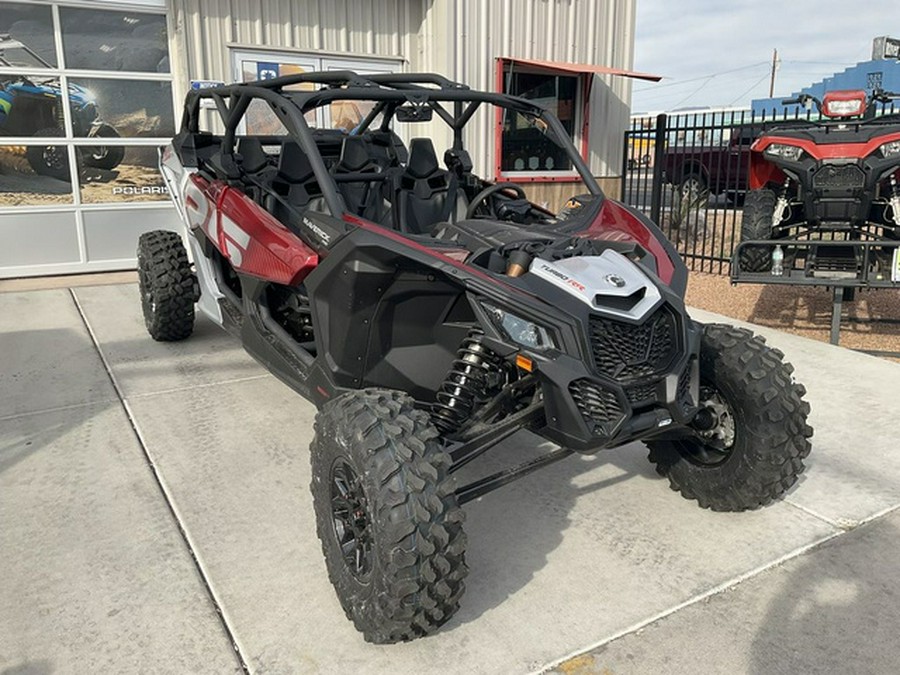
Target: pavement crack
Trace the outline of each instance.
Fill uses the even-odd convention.
[[[132,410],[106,357],[74,290],[69,288],[69,293],[102,363],[148,466],[165,503],[190,556],[192,562],[228,640],[232,646],[235,657],[242,671],[246,673],[251,673],[248,661],[218,597],[186,527],[172,495],[146,443]]]

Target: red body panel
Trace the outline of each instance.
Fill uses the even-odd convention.
[[[671,284],[675,269],[665,249],[655,235],[624,206],[610,200],[605,200],[598,216],[586,231],[577,233],[577,236],[599,240],[632,241],[637,243],[653,255],[657,263],[658,276],[665,284]],[[465,270],[488,281],[512,288],[475,268],[459,260],[459,254],[464,249],[453,249],[449,251],[428,248],[400,234],[350,214],[343,215],[345,221],[377,233],[434,257],[438,257],[452,265]]]
[[[843,158],[863,158],[873,153],[883,144],[900,139],[900,132],[892,132],[872,139],[864,143],[843,143],[818,145],[810,140],[773,135],[761,137],[753,144],[749,182],[750,189],[758,189],[764,187],[769,182],[782,182],[785,177],[782,171],[763,155],[764,150],[775,143],[801,147],[808,155],[817,160]]]
[[[185,204],[191,226],[202,228],[218,250],[228,259],[236,271],[284,285],[299,284],[318,264],[317,254],[269,213],[238,190],[217,181],[211,183],[195,174],[186,189]]]
[[[675,272],[675,268],[666,251],[656,236],[637,218],[624,206],[611,200],[605,200],[600,212],[595,220],[586,231],[579,233],[581,237],[603,240],[634,241],[653,255],[656,261],[659,278],[666,284],[671,284]]]

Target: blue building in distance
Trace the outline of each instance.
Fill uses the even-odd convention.
[[[769,118],[773,112],[779,117],[785,114],[792,117],[798,109],[801,116],[805,116],[805,109],[796,105],[782,105],[781,100],[797,97],[801,93],[811,95],[821,100],[826,92],[840,90],[864,90],[869,94],[876,88],[900,93],[900,40],[886,37],[874,38],[872,60],[859,63],[791,94],[770,98],[755,99],[751,101],[751,109],[754,116],[765,114]]]

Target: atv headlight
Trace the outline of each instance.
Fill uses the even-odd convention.
[[[773,143],[766,148],[765,153],[775,157],[780,157],[785,160],[793,162],[798,161],[803,154],[802,148],[792,145],[776,143]]]
[[[897,140],[882,144],[879,148],[879,150],[884,158],[888,158],[900,155],[900,140]]]
[[[502,335],[519,345],[535,351],[543,351],[557,347],[550,329],[518,316],[508,311],[486,303],[481,303],[491,321]]]

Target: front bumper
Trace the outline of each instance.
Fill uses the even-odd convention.
[[[880,193],[887,188],[887,181],[892,173],[900,171],[900,159],[894,157],[886,159],[872,155],[861,159],[849,158],[833,158],[817,160],[805,154],[799,161],[793,162],[769,158],[801,187],[799,198],[803,205],[802,219],[811,224],[835,224],[859,226],[869,223],[884,224],[884,207],[889,195]]]
[[[595,348],[591,359],[582,360],[566,355],[540,363],[538,369],[545,409],[546,425],[538,433],[558,444],[579,452],[588,453],[620,445],[631,440],[649,437],[689,423],[696,411],[699,395],[699,350],[700,332],[695,324],[665,305],[641,325],[631,327],[633,335],[624,330],[619,344],[605,335],[607,349]],[[641,337],[660,312],[667,313],[672,322],[671,342],[665,346],[665,353],[654,353],[653,340],[641,342]],[[617,367],[609,357],[610,352],[624,357]],[[597,345],[601,336],[594,334],[592,344]]]

